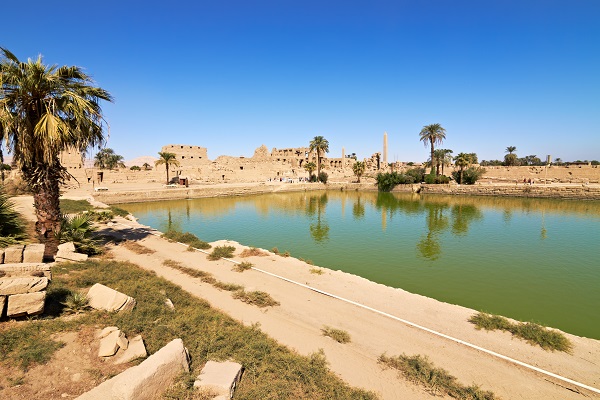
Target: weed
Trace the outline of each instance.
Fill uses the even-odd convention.
[[[311,268],[310,271],[311,275],[312,274],[322,275],[324,273],[322,269],[318,268]]]
[[[65,311],[73,313],[78,314],[88,309],[89,309],[89,301],[86,295],[79,292],[73,292],[68,295],[64,302],[62,303],[65,307]]]
[[[572,348],[572,344],[566,336],[562,333],[531,322],[526,322],[512,323],[504,317],[480,312],[472,316],[468,321],[476,325],[477,329],[493,330],[497,329],[510,332],[512,334],[527,341],[529,344],[538,345],[545,350],[569,352]]]
[[[242,301],[246,303],[255,305],[261,308],[265,307],[274,306],[280,305],[280,303],[273,299],[267,292],[257,291],[247,292],[242,289],[234,292],[233,297]]]
[[[454,398],[478,400],[493,400],[498,398],[491,392],[487,391],[483,391],[476,386],[467,387],[458,382],[456,378],[443,369],[435,367],[426,356],[417,355],[413,356],[407,356],[404,354],[394,357],[388,357],[384,354],[378,358],[379,363],[397,370],[408,380],[426,387],[429,392],[433,395],[443,394]]]
[[[14,378],[10,377],[8,377],[9,385],[12,387],[14,387],[22,385],[25,383],[25,375],[21,376],[19,376]]]
[[[121,245],[137,254],[151,254],[155,253],[155,250],[154,250],[142,245],[135,241],[127,240],[128,241],[124,241]]]
[[[209,254],[208,259],[213,261],[218,260],[222,258],[229,258],[233,257],[235,249],[235,247],[231,246],[218,246],[213,249],[212,253]]]
[[[243,286],[231,283],[227,283],[219,281],[218,281],[213,284],[213,286],[217,288],[228,291],[235,292],[241,290],[243,290]]]
[[[309,259],[308,259],[304,261],[306,262],[305,263],[309,265],[314,265],[313,261]]]
[[[252,247],[248,249],[245,249],[241,252],[239,256],[243,258],[254,256],[267,256],[268,254],[261,250],[257,248]]]
[[[163,237],[173,241],[184,243],[196,248],[201,249],[207,249],[212,248],[210,244],[201,240],[193,234],[189,232],[184,233],[173,229],[169,229],[168,231],[163,234]]]
[[[246,261],[239,264],[236,264],[233,269],[234,271],[239,272],[243,272],[250,269],[254,266],[252,263]]]
[[[291,256],[290,252],[289,251],[285,251],[281,256],[283,257],[287,257],[286,258]]]
[[[163,261],[163,265],[172,268],[179,270],[184,273],[192,277],[199,278],[202,282],[210,284],[214,284],[218,281],[209,273],[204,271],[198,270],[183,266],[181,263],[173,260],[168,259]]]
[[[278,255],[279,253],[279,251],[277,247],[273,247],[270,251],[272,251],[270,252]]]
[[[322,334],[329,337],[342,344],[349,343],[351,340],[349,333],[343,330],[333,328],[326,326],[325,327],[321,329]]]
[[[171,268],[180,269],[181,266],[182,268],[182,264],[180,262],[173,260],[169,259],[165,259],[162,264],[167,267]]]

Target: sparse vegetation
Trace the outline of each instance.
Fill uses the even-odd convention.
[[[137,254],[152,254],[156,251],[152,249],[142,245],[135,241],[129,240],[128,240],[121,243],[124,247],[136,253]]]
[[[3,221],[0,225],[0,248],[19,242],[25,238],[25,225],[19,213],[15,211],[13,203],[9,200],[7,195],[0,189],[0,221]]]
[[[88,297],[86,295],[79,292],[71,292],[66,298],[64,302],[62,303],[65,307],[65,311],[73,313],[78,314],[88,309],[89,309],[88,301]]]
[[[250,269],[254,266],[252,263],[246,261],[235,265],[233,269],[234,271],[239,272],[243,272]]]
[[[545,350],[568,352],[572,349],[572,344],[566,336],[560,332],[552,330],[538,324],[530,322],[525,322],[513,323],[507,319],[501,316],[479,312],[471,317],[468,321],[475,325],[477,329],[494,330],[500,330],[507,331],[516,336],[525,340],[530,344],[534,345],[538,345]]]
[[[280,305],[280,303],[273,299],[267,292],[257,291],[247,292],[242,289],[237,291],[233,295],[233,297],[242,301],[246,303],[255,305],[261,308]]]
[[[195,235],[189,232],[184,233],[173,229],[170,229],[162,235],[164,237],[172,241],[184,243],[196,248],[205,250],[211,248],[210,244],[201,240]]]
[[[251,248],[245,249],[241,252],[239,256],[242,258],[245,258],[253,256],[267,256],[268,254],[258,248],[252,247]]]
[[[279,251],[277,247],[273,247],[270,251],[275,254],[279,255]]]
[[[470,400],[490,400],[499,399],[491,392],[481,390],[477,385],[465,386],[458,382],[456,378],[443,369],[435,367],[426,356],[417,355],[413,356],[407,356],[403,354],[395,357],[388,357],[384,354],[378,358],[379,363],[391,368],[398,370],[407,380],[422,385],[433,395],[447,395],[454,398]]]
[[[213,284],[214,288],[215,287],[222,290],[234,292],[239,290],[243,290],[245,288],[241,285],[239,285],[231,283],[227,283],[219,281],[218,281]]]
[[[56,238],[62,243],[73,242],[76,250],[81,253],[92,255],[101,254],[101,249],[99,243],[92,235],[95,230],[94,226],[92,224],[92,216],[88,215],[88,213],[81,213],[74,215],[62,215],[60,230],[54,233]]]
[[[93,210],[95,208],[86,200],[60,199],[60,209],[63,214],[75,214]]]
[[[130,214],[129,211],[126,210],[115,206],[110,206],[109,208],[115,216],[126,217]]]
[[[291,253],[290,252],[286,250],[283,254],[281,254],[282,257],[286,257],[286,258],[291,256]]]
[[[333,328],[326,326],[321,329],[322,334],[331,338],[338,342],[343,344],[348,343],[351,341],[351,337],[349,333],[343,330]]]
[[[208,259],[212,261],[218,260],[222,258],[232,258],[234,254],[235,248],[236,247],[230,246],[218,246],[213,249],[213,251],[208,255]]]
[[[310,271],[311,275],[312,274],[322,275],[324,273],[322,269],[318,268],[311,268]]]

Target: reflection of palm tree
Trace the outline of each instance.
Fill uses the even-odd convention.
[[[428,232],[417,244],[417,249],[422,256],[432,261],[438,259],[441,254],[442,250],[439,240],[438,235],[446,229],[449,224],[448,219],[444,214],[444,210],[448,208],[448,205],[444,204],[431,204],[426,206],[427,210],[427,218],[426,220]]]
[[[467,233],[470,225],[474,220],[482,219],[482,213],[476,206],[472,205],[455,205],[452,209],[452,232],[457,235],[463,235]]]
[[[356,201],[353,205],[353,215],[355,219],[360,219],[364,217],[365,212],[365,208],[364,204],[361,203],[361,199],[359,195]]]
[[[320,196],[311,196],[308,201],[307,214],[313,217],[316,213],[317,220],[316,223],[311,223],[309,227],[310,233],[312,238],[317,242],[321,242],[329,238],[329,232],[330,228],[326,222],[321,220],[321,217],[325,210],[328,199],[327,194],[324,194]]]
[[[441,246],[438,239],[436,234],[429,233],[423,237],[417,244],[417,248],[419,252],[423,257],[428,259],[434,261],[438,259],[442,251]]]

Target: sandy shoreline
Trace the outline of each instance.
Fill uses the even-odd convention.
[[[552,372],[596,388],[600,388],[600,341],[567,335],[574,345],[573,353],[548,352],[511,337],[509,333],[477,331],[467,320],[475,311],[379,284],[347,273],[322,268],[325,274],[319,275],[309,272],[314,267],[293,258],[285,258],[272,254],[267,257],[253,257],[249,259],[258,269],[239,273],[231,271],[232,264],[224,260],[210,262],[202,252],[190,253],[177,244],[146,233],[148,228],[123,219],[124,224],[109,227],[113,234],[128,236],[135,232],[143,237],[138,242],[157,251],[151,255],[138,255],[118,245],[111,250],[117,259],[135,263],[168,279],[246,324],[259,323],[262,330],[280,342],[304,354],[309,354],[323,349],[332,370],[352,385],[376,391],[384,399],[432,397],[423,389],[396,377],[396,372],[382,369],[376,359],[381,355],[418,354],[427,355],[436,366],[444,368],[466,385],[476,384],[505,399],[555,399],[600,398],[598,394],[524,368],[403,323],[384,315],[362,308],[268,274],[273,274],[364,305],[385,313]],[[191,268],[197,268],[209,272],[222,281],[243,284],[249,290],[262,290],[272,295],[281,305],[264,311],[232,299],[228,293],[190,278],[162,264],[165,259],[175,260]],[[352,336],[352,343],[342,345],[321,335],[321,328],[326,325],[345,330]],[[32,207],[25,196],[16,199],[20,208],[31,217]],[[91,198],[90,193],[69,192],[66,196],[73,198]],[[238,249],[237,255],[244,246],[228,241]]]

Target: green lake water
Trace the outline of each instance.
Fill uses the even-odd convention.
[[[600,339],[600,202],[481,197],[429,196],[366,192],[302,192],[129,204],[120,205],[139,218],[139,222],[164,231],[170,226],[179,230],[192,232],[205,241],[228,239],[250,246],[289,252],[295,257],[309,259],[319,266],[345,271],[387,285],[466,307],[552,326],[577,335]]]

